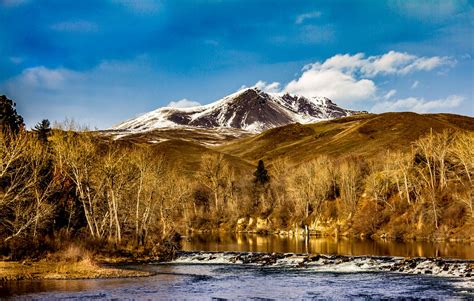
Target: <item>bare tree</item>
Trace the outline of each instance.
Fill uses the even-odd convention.
[[[131,155],[131,163],[136,167],[135,203],[134,213],[135,219],[135,234],[137,243],[142,245],[146,243],[150,226],[150,224],[156,220],[155,212],[161,192],[161,187],[165,178],[165,162],[163,156],[155,156],[148,147],[135,148]]]
[[[322,156],[299,166],[298,166],[290,176],[289,185],[290,194],[295,201],[295,207],[305,220],[307,220],[311,213],[314,215],[315,220],[319,220],[322,212],[322,207],[324,202],[327,198],[332,185],[331,162],[327,157]]]
[[[338,177],[338,181],[340,186],[341,198],[345,208],[344,209],[348,219],[351,219],[355,213],[358,199],[359,196],[358,191],[360,188],[359,177],[360,179],[360,171],[357,163],[352,160],[347,159],[343,161],[339,166],[337,171]]]
[[[52,192],[52,179],[49,175],[49,155],[41,144],[35,139],[30,139],[27,133],[21,132],[16,135],[10,136],[6,133],[2,133],[0,139],[0,209],[1,211],[0,222],[6,230],[5,242],[13,238],[30,233],[34,238],[41,226],[48,223],[48,219],[53,211],[53,205],[47,202]]]
[[[449,149],[449,155],[452,162],[455,166],[456,171],[455,176],[456,182],[463,186],[464,193],[459,198],[461,202],[469,209],[471,218],[474,218],[474,145],[474,132],[461,132],[454,135],[454,140]]]
[[[93,141],[93,137],[88,133],[77,133],[69,131],[61,133],[56,136],[52,137],[53,147],[56,155],[57,166],[62,174],[73,182],[83,209],[89,231],[92,237],[97,238],[102,238],[106,230],[105,226],[110,214],[109,210],[101,200],[101,195],[106,184],[103,177],[98,177],[97,175],[100,164],[100,158],[96,142]]]
[[[212,191],[214,199],[214,206],[217,213],[222,207],[226,196],[229,192],[229,186],[230,182],[229,179],[233,177],[233,172],[229,164],[224,158],[224,154],[206,154],[202,157],[200,170],[198,173],[198,177],[201,183],[207,187]]]
[[[432,132],[427,136],[418,140],[415,144],[417,152],[417,166],[416,170],[422,182],[425,191],[419,196],[431,204],[433,214],[434,224],[437,229],[439,226],[439,218],[438,197],[443,193],[447,186],[447,171],[446,159],[448,152],[448,146],[450,142],[450,134],[446,131],[441,134],[435,135]]]

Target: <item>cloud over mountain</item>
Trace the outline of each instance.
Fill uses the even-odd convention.
[[[166,107],[179,108],[184,108],[193,107],[201,105],[199,102],[193,101],[185,98],[177,101],[172,101],[166,105]]]
[[[422,71],[430,71],[444,66],[449,67],[453,66],[456,62],[453,58],[443,56],[422,57],[404,52],[390,51],[384,54],[366,57],[364,53],[350,54],[338,54],[331,57],[322,62],[317,62],[305,65],[302,70],[302,73],[297,78],[292,80],[280,89],[280,83],[276,82],[268,84],[264,81],[258,81],[255,85],[263,90],[271,92],[281,91],[303,95],[308,97],[323,96],[330,98],[342,103],[349,103],[366,100],[371,100],[375,98],[378,89],[375,77],[390,76],[404,76],[411,73]],[[394,88],[384,96],[387,99],[394,95]]]
[[[439,99],[431,100],[426,100],[422,98],[412,97],[401,99],[394,101],[386,101],[377,103],[372,109],[373,113],[380,113],[390,111],[396,112],[407,111],[415,112],[420,113],[424,113],[445,112],[457,107],[466,99],[462,96],[456,95],[451,95],[447,97]]]

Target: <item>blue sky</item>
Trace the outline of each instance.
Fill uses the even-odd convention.
[[[287,92],[312,96],[327,96],[343,107],[379,112],[388,111],[447,112],[474,116],[474,16],[473,1],[461,0],[389,1],[212,1],[137,1],[114,0],[98,1],[0,0],[0,92],[17,101],[17,108],[29,127],[44,118],[60,121],[67,117],[92,127],[106,128],[124,120],[168,104],[179,106],[212,102],[245,86],[257,86],[270,92]]]

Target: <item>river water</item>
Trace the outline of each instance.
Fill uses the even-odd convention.
[[[29,300],[48,299],[81,300],[104,299],[153,300],[184,299],[195,300],[249,299],[256,300],[287,299],[342,299],[423,298],[446,299],[474,299],[474,277],[449,272],[443,272],[449,263],[449,271],[461,270],[474,262],[456,261],[440,264],[433,261],[420,260],[413,269],[409,263],[405,265],[407,272],[398,272],[402,258],[384,256],[440,256],[470,259],[474,258],[474,246],[466,244],[428,244],[342,240],[314,238],[308,240],[272,236],[268,237],[255,235],[201,235],[186,238],[182,245],[185,251],[175,261],[168,263],[128,266],[154,272],[155,276],[142,278],[86,280],[75,280],[21,281],[4,284],[0,289],[1,299],[18,299]],[[316,256],[312,257],[294,254],[282,254],[269,264],[259,264],[275,257],[270,254],[258,254],[252,252],[313,253],[352,255],[378,255],[373,257],[345,256]]]
[[[210,233],[204,234],[197,234],[187,237],[183,241],[183,250],[192,251],[229,251],[252,252],[267,252],[324,254],[355,255],[393,256],[412,257],[436,257],[470,259],[474,259],[474,242],[469,243],[453,242],[423,242],[417,241],[405,242],[389,240],[365,240],[341,238],[339,239],[324,237],[310,237],[306,239],[302,237],[271,235],[245,234]]]

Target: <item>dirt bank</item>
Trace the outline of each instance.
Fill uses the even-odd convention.
[[[109,264],[96,263],[88,259],[75,262],[57,262],[48,260],[34,261],[25,261],[21,262],[15,261],[0,261],[0,281],[20,280],[29,279],[82,279],[105,278],[141,277],[149,276],[153,273],[142,271],[120,268]]]

